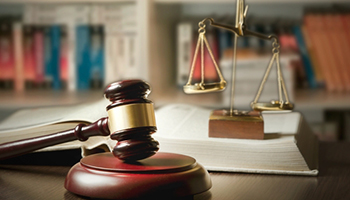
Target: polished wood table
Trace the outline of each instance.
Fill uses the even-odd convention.
[[[320,174],[316,177],[280,175],[267,175],[235,173],[226,173],[210,172],[213,185],[209,191],[190,197],[183,198],[186,199],[211,199],[215,200],[262,199],[309,199],[350,199],[350,143],[346,142],[326,143],[320,143],[319,163]],[[0,199],[86,199],[83,197],[77,196],[65,190],[64,185],[65,176],[69,170],[71,165],[78,161],[78,157],[70,156],[73,152],[66,152],[68,158],[62,157],[62,152],[55,155],[51,152],[49,158],[45,153],[23,156],[19,158],[0,163]]]

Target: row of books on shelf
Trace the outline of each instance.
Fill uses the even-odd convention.
[[[281,66],[286,85],[290,85],[289,89],[291,94],[295,87],[320,88],[326,88],[327,91],[333,91],[346,92],[350,91],[350,60],[347,55],[350,53],[350,14],[346,13],[312,12],[306,12],[301,20],[281,19],[261,19],[251,18],[247,20],[248,29],[257,32],[267,35],[273,34],[277,35],[280,45],[281,59]],[[237,59],[236,86],[244,83],[246,90],[240,90],[246,92],[248,88],[256,92],[259,84],[266,70],[269,61],[268,57],[271,57],[272,42],[252,37],[239,37],[237,43]],[[198,35],[197,31],[198,29],[197,24],[199,20],[185,20],[178,23],[177,28],[177,82],[179,86],[187,83],[190,67],[192,63]],[[233,33],[222,29],[212,28],[208,25],[206,29],[206,36],[214,56],[226,79],[231,80],[231,76],[232,72],[226,68],[232,69],[232,59]],[[209,54],[204,53],[205,73],[205,80],[210,81],[218,81],[218,76]],[[200,53],[195,63],[195,67],[193,75],[193,81],[201,81]],[[216,22],[226,24],[233,24],[227,21],[218,19]],[[272,77],[267,80],[275,81]],[[275,75],[275,71],[269,74]],[[246,85],[250,82],[251,87]]]
[[[0,89],[13,89],[17,91],[32,89],[48,88],[56,90],[84,90],[100,88],[115,80],[134,75],[135,61],[136,32],[135,5],[129,4],[87,5],[83,4],[75,5],[44,5],[37,4],[25,6],[22,16],[0,16]]]
[[[300,51],[304,62],[305,72],[310,85],[315,85],[318,83],[324,83],[327,90],[330,91],[350,91],[350,58],[347,56],[350,55],[350,13],[317,13],[313,12],[311,13],[307,13],[304,17],[302,26],[298,29],[296,34],[300,44],[303,42],[303,47],[300,47]]]

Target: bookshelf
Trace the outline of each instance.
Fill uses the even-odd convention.
[[[215,94],[192,96],[185,95],[176,83],[177,64],[176,49],[176,26],[181,20],[190,19],[202,19],[207,16],[211,16],[220,21],[225,15],[233,16],[235,11],[235,1],[229,0],[219,0],[215,1],[205,0],[105,0],[101,1],[91,0],[0,0],[0,15],[12,13],[22,13],[26,4],[39,5],[43,4],[54,5],[96,5],[100,4],[111,5],[120,5],[129,4],[134,5],[137,13],[134,17],[136,24],[135,30],[136,36],[136,66],[140,66],[137,77],[144,79],[152,85],[153,89],[150,98],[159,106],[170,103],[187,103],[210,107],[222,108],[229,106],[222,102],[222,97]],[[53,91],[27,91],[18,94],[12,91],[0,91],[0,108],[15,108],[31,106],[49,105],[62,105],[93,101],[101,97],[102,91],[88,91],[83,92]],[[301,20],[305,8],[315,7],[328,8],[336,4],[350,8],[350,1],[344,0],[245,0],[249,7],[248,16],[276,18],[291,18],[295,20]],[[308,116],[308,121],[322,122],[323,117],[319,117],[325,110],[340,109],[348,110],[350,106],[350,98],[349,93],[330,93],[319,89],[315,90],[303,89],[294,91],[294,101],[297,110]],[[247,109],[249,103],[243,102],[237,102],[236,108]]]

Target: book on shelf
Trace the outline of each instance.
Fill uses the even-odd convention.
[[[293,33],[295,34],[298,44],[299,52],[303,62],[304,67],[307,80],[310,88],[317,88],[317,83],[313,68],[312,62],[311,62],[308,50],[306,46],[302,31],[302,27],[300,26],[295,26],[293,29]]]
[[[10,89],[13,87],[13,84],[15,76],[15,64],[13,46],[14,42],[13,39],[13,28],[11,23],[12,19],[8,18],[3,18],[5,19],[0,19],[0,27],[1,25],[0,32],[0,72],[1,70],[0,77],[0,86],[1,88]]]
[[[155,111],[158,131],[152,136],[160,142],[160,151],[184,154],[193,157],[208,170],[216,171],[235,172],[279,174],[300,175],[318,175],[318,150],[316,137],[311,131],[299,112],[263,112],[265,137],[261,140],[214,138],[208,137],[208,128],[210,109],[183,104],[171,104],[160,108]],[[80,123],[90,123],[106,116],[105,107],[110,103],[104,99],[94,103],[73,106],[29,109],[18,111],[0,123],[0,139],[2,143],[35,136],[43,135],[71,128]],[[106,137],[99,136],[90,138],[84,142],[75,141],[46,148],[40,151],[59,150],[77,148],[81,148],[83,156],[87,155],[97,148],[111,150],[116,142]],[[21,125],[17,126],[20,119]]]
[[[76,51],[75,56],[76,54],[77,85],[77,89],[80,90],[85,90],[89,89],[91,64],[90,59],[90,35],[89,26],[87,25],[80,25],[76,27]]]
[[[340,92],[349,91],[349,85],[350,81],[349,72],[349,60],[346,56],[350,52],[349,43],[350,40],[348,36],[347,25],[347,20],[343,20],[350,14],[344,13],[339,13],[319,11],[319,12],[312,11],[305,14],[303,18],[303,35],[310,55],[311,61],[314,67],[315,75],[317,80],[324,80],[327,91],[336,91]],[[326,31],[325,31],[332,27],[332,31]]]
[[[198,30],[195,29],[195,27],[191,21],[184,21],[177,24],[177,42],[177,68],[176,81],[178,86],[182,86],[187,83],[192,64],[194,62],[193,76],[192,78],[193,82],[200,82],[202,74],[201,69],[201,55],[200,46],[196,58],[194,58],[198,40]],[[203,57],[203,62],[205,66],[205,70],[203,74],[205,79],[209,82],[218,81],[219,79],[214,63],[209,53],[209,47],[213,55],[215,61],[218,62],[219,58],[220,50],[223,49],[222,44],[223,42],[219,40],[215,31],[212,27],[207,28],[205,36],[206,36],[208,43],[208,48],[203,42],[203,50],[204,48]],[[221,36],[226,39],[226,34]]]
[[[294,71],[296,83],[294,87],[303,88],[324,88],[328,91],[333,91],[344,92],[349,91],[350,77],[350,70],[349,66],[350,62],[346,55],[350,54],[350,38],[348,37],[350,30],[349,20],[350,15],[345,12],[330,10],[314,11],[306,11],[300,22],[293,19],[285,19],[277,20],[273,18],[249,18],[247,22],[248,30],[254,31],[266,35],[274,34],[278,37],[280,44],[280,49],[281,55],[292,52],[299,55],[299,60],[294,60],[292,70]],[[189,73],[196,41],[192,35],[198,35],[196,23],[192,23],[195,20],[179,21],[177,27],[178,31],[177,38],[177,85],[181,86],[185,84],[188,78]],[[222,60],[226,57],[232,57],[232,32],[214,28],[214,42],[218,44],[218,53],[214,47],[213,52],[219,55],[218,60]],[[271,41],[261,39],[253,37],[239,37],[237,43],[237,51],[244,51],[247,49],[256,53],[258,56],[271,50]],[[196,66],[193,76],[195,79],[201,78],[200,67]],[[186,47],[186,40],[193,44],[191,49]],[[232,23],[224,19],[218,22],[226,24]],[[210,78],[212,72],[206,73]],[[201,60],[197,58],[196,65]],[[191,59],[186,58],[191,55]],[[333,31],[324,31],[331,29]]]
[[[24,63],[23,56],[23,43],[22,36],[23,32],[23,27],[22,23],[18,22],[15,22],[13,25],[13,31],[14,45],[13,43],[14,50],[15,70],[15,79],[14,77],[15,83],[15,90],[19,92],[22,92],[24,89],[24,80],[23,61]]]
[[[271,58],[269,54],[263,56],[259,54],[254,54],[248,50],[250,52],[245,52],[240,49],[237,53],[236,71],[235,88],[235,101],[239,107],[248,107],[255,97],[265,73],[269,62]],[[282,73],[290,101],[293,101],[294,97],[294,70],[291,64],[293,60],[298,60],[299,56],[295,54],[288,55],[281,55],[280,64]],[[270,101],[274,98],[277,99],[278,95],[278,90],[277,69],[276,64],[274,64],[264,85],[259,101]],[[232,58],[228,57],[224,57],[220,62],[222,73],[227,82],[228,85],[231,85],[232,63]],[[223,105],[224,104],[229,106],[231,94],[229,89],[226,89],[222,94]],[[247,105],[243,105],[244,102]]]
[[[13,89],[16,81],[16,88],[35,89],[45,88],[74,91],[81,89],[90,89],[101,88],[112,81],[129,78],[147,78],[144,67],[137,56],[141,53],[139,49],[140,37],[136,32],[137,28],[136,17],[137,16],[135,3],[97,3],[95,4],[73,4],[69,5],[49,4],[32,4],[23,6],[23,15],[1,16],[0,21],[3,27],[0,31],[2,41],[6,41],[3,46],[0,53],[4,59],[1,61],[0,88],[6,88]],[[13,53],[14,45],[20,48],[23,55],[23,65],[14,65]],[[17,31],[12,29],[15,22],[21,24],[22,36],[14,37]],[[24,72],[24,81],[18,80],[15,70],[20,69]],[[84,56],[84,63],[80,62]]]
[[[138,52],[138,47],[136,29],[136,6],[132,4],[117,5],[101,4],[92,6],[92,23],[102,25],[104,28],[104,56],[105,64],[104,68],[105,78],[105,83],[109,83],[117,80],[129,78],[139,78],[143,76],[143,69],[138,60],[137,54]]]

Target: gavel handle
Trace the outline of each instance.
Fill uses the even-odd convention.
[[[91,124],[87,125],[83,124],[79,124],[73,129],[51,134],[49,135],[42,136],[26,139],[0,144],[0,160],[1,160],[17,156],[37,150],[46,147],[79,139],[81,141],[85,141],[91,136],[108,136],[110,133],[108,126],[108,117],[102,118],[95,122]]]

